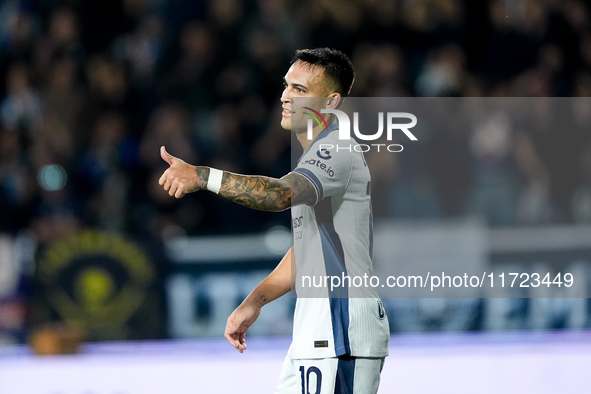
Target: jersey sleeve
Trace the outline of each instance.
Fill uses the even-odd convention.
[[[332,144],[324,144],[319,142],[315,142],[300,159],[297,166],[294,171],[310,180],[316,191],[317,198],[316,203],[320,201],[325,197],[337,195],[345,190],[350,179],[352,158],[351,153],[345,150],[337,151]]]

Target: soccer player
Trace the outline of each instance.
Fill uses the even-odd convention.
[[[293,171],[279,179],[262,176],[241,175],[202,166],[193,166],[171,155],[162,146],[160,155],[170,166],[158,181],[170,195],[179,199],[188,193],[206,189],[248,208],[269,211],[280,211],[291,207],[294,244],[277,266],[252,292],[228,318],[225,337],[241,354],[246,348],[245,333],[257,318],[263,306],[295,288],[297,294],[292,344],[284,363],[276,394],[301,393],[331,394],[336,393],[371,394],[377,392],[381,370],[388,351],[389,329],[386,314],[374,288],[366,288],[355,297],[348,282],[337,288],[308,289],[303,282],[292,283],[292,270],[300,276],[307,275],[350,277],[372,276],[372,225],[370,191],[370,174],[361,152],[327,149],[338,144],[338,125],[332,115],[326,115],[328,128],[321,122],[312,129],[312,139],[308,134],[301,107],[294,105],[294,100],[308,100],[317,110],[337,108],[341,99],[349,94],[354,80],[354,70],[348,57],[339,51],[327,48],[297,50],[284,79],[284,89],[281,99],[283,106],[281,126],[295,133],[304,153]]]

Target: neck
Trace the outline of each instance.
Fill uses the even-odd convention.
[[[305,152],[323,130],[319,127],[321,126],[317,126],[312,129],[312,139],[308,139],[308,132],[306,128],[306,130],[296,131],[295,134],[302,147],[304,152]]]
[[[295,131],[296,136],[302,147],[305,152],[318,136],[324,129],[319,125],[315,125],[312,130],[312,139],[308,139],[308,134],[307,129]],[[329,127],[333,123],[334,119],[334,115],[331,114],[326,120]]]

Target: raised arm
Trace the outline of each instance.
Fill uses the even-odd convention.
[[[221,182],[218,194],[229,200],[249,208],[265,211],[281,211],[295,205],[306,204],[313,205],[316,201],[316,192],[311,182],[304,177],[296,173],[290,173],[279,179],[270,177],[243,175],[222,171]],[[161,156],[170,166],[163,174],[159,180],[159,184],[172,196],[180,198],[189,193],[207,189],[211,171],[209,167],[191,165],[171,155],[162,146]]]
[[[289,292],[292,287],[292,247],[286,254],[278,265],[246,298],[228,318],[225,334],[225,338],[241,353],[246,349],[245,336],[246,332],[259,316],[261,308],[266,304],[280,297]]]

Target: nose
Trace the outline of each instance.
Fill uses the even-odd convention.
[[[291,98],[288,94],[288,92],[289,88],[287,86],[283,91],[281,97],[280,96],[280,101],[285,104],[286,103],[291,103]]]

